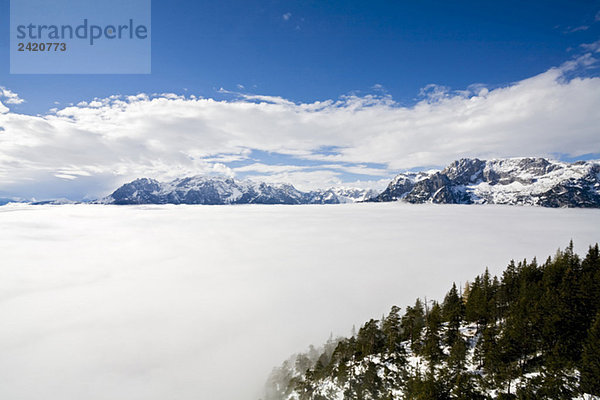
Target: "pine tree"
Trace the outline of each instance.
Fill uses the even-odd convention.
[[[508,312],[513,303],[516,301],[518,292],[518,274],[517,267],[513,259],[509,264],[503,273],[499,290],[497,294],[497,303],[500,318],[503,318]]]
[[[444,355],[441,346],[441,340],[440,329],[442,320],[441,315],[441,308],[437,302],[435,302],[427,316],[424,343],[422,351],[423,356],[429,361],[430,366],[430,370],[433,370],[436,365],[441,361]]]
[[[572,241],[564,252],[558,252],[554,260],[545,265],[543,278],[544,292],[540,305],[540,312],[543,317],[542,334],[542,348],[544,352],[547,367],[557,371],[578,362],[581,354],[581,344],[585,338],[589,323],[586,317],[583,298],[580,293],[581,263],[578,256],[573,254]]]
[[[447,360],[448,367],[452,375],[457,375],[461,373],[465,370],[465,366],[467,353],[467,345],[465,341],[462,337],[458,337],[454,342],[450,349],[450,353]]]
[[[500,361],[500,355],[498,350],[497,331],[496,327],[491,324],[484,327],[480,338],[477,344],[477,354],[481,365],[487,373],[492,374],[497,373],[497,368]]]
[[[357,354],[360,358],[373,354],[378,354],[384,349],[385,339],[377,320],[372,319],[359,330],[356,343],[358,352]]]
[[[471,374],[462,372],[464,373],[457,374],[452,382],[452,388],[450,393],[452,399],[477,400],[483,400],[487,397],[483,395],[478,391],[474,381],[474,378]]]
[[[453,283],[452,287],[445,297],[442,308],[442,316],[444,321],[448,323],[446,338],[447,345],[451,347],[458,338],[460,334],[459,331],[460,325],[464,312],[464,306],[460,297],[459,296],[455,283]]]
[[[596,316],[595,321],[588,332],[586,341],[584,345],[580,370],[581,372],[581,388],[582,392],[598,396],[600,396],[600,311]]]
[[[461,298],[463,302],[463,304],[466,304],[468,298],[470,293],[470,285],[469,281],[466,281],[465,284],[464,288],[462,292]]]
[[[542,270],[538,268],[536,263],[529,264],[525,261],[518,263],[518,289],[515,294],[515,299],[511,301],[511,305],[505,320],[501,340],[503,346],[504,362],[510,364],[516,364],[522,374],[524,373],[525,365],[528,356],[535,353],[538,349],[541,335],[539,327],[544,323],[539,306],[543,293],[543,289],[541,283],[543,275]]]
[[[448,389],[445,385],[443,381],[439,379],[431,372],[423,376],[417,372],[416,374],[407,380],[405,387],[404,394],[406,399],[417,400],[443,400],[450,399],[450,394]]]
[[[424,309],[421,300],[417,298],[413,307],[407,307],[405,314],[402,318],[401,321],[402,339],[410,341],[411,347],[413,351],[417,352],[420,348],[421,335],[424,327]]]
[[[598,244],[590,247],[587,254],[581,264],[581,283],[580,294],[582,299],[583,307],[585,314],[585,320],[589,321],[593,321],[596,313],[600,311],[600,250]]]
[[[465,312],[467,321],[472,322],[477,322],[479,326],[482,322],[482,318],[485,300],[484,296],[482,280],[481,276],[477,276],[470,285],[468,295],[467,301],[465,307]]]
[[[390,353],[397,352],[401,347],[401,343],[400,312],[400,308],[396,306],[393,306],[390,311],[387,317],[383,320],[382,329],[383,333],[385,337],[385,343],[386,351]]]
[[[359,384],[357,388],[358,398],[373,399],[377,399],[381,398],[381,392],[383,389],[383,383],[382,379],[378,376],[378,370],[377,365],[371,362],[368,362],[364,373],[359,381]]]

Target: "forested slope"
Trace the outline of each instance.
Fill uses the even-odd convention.
[[[600,395],[600,258],[598,245],[592,246],[584,258],[575,255],[572,242],[566,249],[542,262],[524,260],[517,263],[511,261],[500,277],[492,276],[487,270],[459,290],[454,283],[442,302],[424,302],[420,299],[403,311],[395,306],[380,320],[373,319],[365,323],[356,334],[348,338],[331,339],[320,349],[311,348],[308,353],[293,356],[271,374],[266,387],[266,399],[312,399],[554,399],[593,398]]]

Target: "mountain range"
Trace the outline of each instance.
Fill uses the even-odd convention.
[[[600,161],[561,162],[540,158],[517,158],[486,160],[464,158],[453,162],[442,170],[401,173],[394,178],[383,192],[377,194],[374,190],[340,187],[304,192],[289,184],[276,184],[229,178],[200,176],[181,178],[166,183],[144,177],[125,184],[106,197],[97,202],[106,204],[322,204],[335,204],[355,202],[382,202],[401,201],[409,203],[529,205],[548,207],[567,207],[600,208]]]
[[[368,189],[345,188],[341,187],[307,192],[303,192],[288,184],[274,184],[229,178],[196,176],[179,179],[164,183],[153,179],[144,178],[135,180],[120,187],[109,196],[99,201],[106,204],[200,204],[211,205],[234,204],[335,204],[364,201],[376,196],[378,192]]]
[[[394,178],[383,192],[371,200],[381,202],[401,200],[410,203],[477,204],[533,205],[547,207],[574,207],[595,208],[600,207],[600,161],[582,161],[571,163],[553,161],[543,158],[520,158],[487,160],[474,159],[461,159],[453,162],[443,170],[401,173]]]

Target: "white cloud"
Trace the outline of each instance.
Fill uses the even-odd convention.
[[[337,170],[353,174],[370,175],[375,176],[388,175],[392,172],[386,169],[372,168],[362,165],[327,164],[306,166],[290,165],[276,165],[260,163],[255,163],[235,168],[234,167],[234,172],[256,172],[268,174],[273,173],[291,172],[307,170]]]
[[[572,33],[580,31],[585,31],[589,29],[591,27],[588,25],[582,25],[572,28],[568,27],[566,33]]]
[[[54,176],[58,178],[69,180],[73,180],[77,178],[77,176],[64,174],[55,174]]]
[[[251,150],[292,155],[297,158],[326,162],[321,171],[295,169],[291,166],[263,168],[270,178],[307,186],[327,186],[341,181],[342,172],[373,175],[420,166],[443,165],[459,157],[546,156],[559,153],[575,156],[598,151],[600,147],[600,77],[572,76],[598,60],[591,52],[538,75],[501,88],[490,89],[478,84],[458,93],[439,86],[428,86],[423,92],[424,98],[412,107],[401,106],[388,96],[347,96],[340,99],[298,104],[278,96],[235,94],[235,99],[219,101],[212,99],[185,97],[176,94],[120,96],[98,99],[63,108],[43,116],[32,116],[11,112],[0,103],[0,125],[5,129],[0,134],[0,191],[3,195],[49,187],[58,174],[78,177],[69,182],[77,193],[93,196],[103,195],[116,185],[140,176],[168,179],[181,175],[213,173],[235,174],[237,170],[226,166],[228,162],[249,159]],[[367,168],[365,163],[379,163],[383,168]],[[66,169],[85,172],[88,176],[66,172]],[[337,150],[323,154],[322,148],[333,148]],[[269,164],[265,159],[256,163]]]
[[[288,12],[282,15],[283,20],[287,21],[291,19],[292,13]]]
[[[380,93],[387,93],[387,91],[385,87],[381,84],[377,83],[370,88],[374,91]]]
[[[251,152],[249,149],[243,149],[237,154],[220,154],[216,156],[212,157],[205,157],[201,159],[205,162],[211,163],[215,162],[224,163],[228,163],[236,161],[241,161],[246,160]]]
[[[298,189],[307,191],[322,188],[327,188],[335,186],[342,186],[362,188],[384,189],[391,180],[387,178],[378,180],[358,180],[346,183],[343,179],[343,173],[377,176],[387,175],[392,176],[392,172],[384,169],[370,168],[362,165],[325,164],[308,166],[288,165],[273,165],[261,163],[254,163],[245,166],[234,168],[233,172],[237,174],[245,174],[244,176],[252,179],[274,183],[285,182],[293,182]]]
[[[428,102],[437,102],[447,98],[450,96],[450,88],[443,86],[435,84],[429,84],[420,90],[419,95],[421,97],[427,99]]]
[[[390,181],[389,179],[380,179],[378,180],[358,180],[349,182],[345,182],[344,185],[348,187],[366,189],[372,189],[378,191],[382,191],[389,185]]]
[[[590,43],[582,44],[579,46],[582,47],[584,50],[592,52],[599,52],[600,50],[600,40]]]
[[[333,164],[326,164],[317,166],[317,168],[338,170],[353,174],[376,176],[388,175],[394,172],[386,169],[367,167],[369,166],[359,164],[357,165]]]
[[[286,170],[281,169],[281,171],[269,174],[256,173],[256,174],[246,176],[250,179],[258,180],[272,183],[289,182],[293,182],[294,186],[299,190],[308,191],[320,188],[327,188],[337,186],[342,186],[343,182],[340,176],[341,174],[338,172],[330,170],[296,170],[292,169]]]
[[[234,168],[235,173],[244,172],[248,172],[271,173],[278,173],[287,172],[298,171],[306,169],[306,167],[291,165],[271,165],[260,163],[254,163],[245,166]]]
[[[20,98],[18,94],[4,87],[0,86],[0,98],[5,98],[4,102],[7,104],[20,104],[24,102],[25,100],[21,98]]]

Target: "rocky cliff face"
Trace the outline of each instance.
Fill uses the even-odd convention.
[[[375,197],[372,201],[388,201],[401,200],[411,203],[481,204],[537,205],[547,207],[600,207],[600,163],[596,161],[569,163],[552,161],[542,158],[515,158],[495,160],[463,159],[455,161],[443,170],[417,173],[400,173],[379,196]]]

